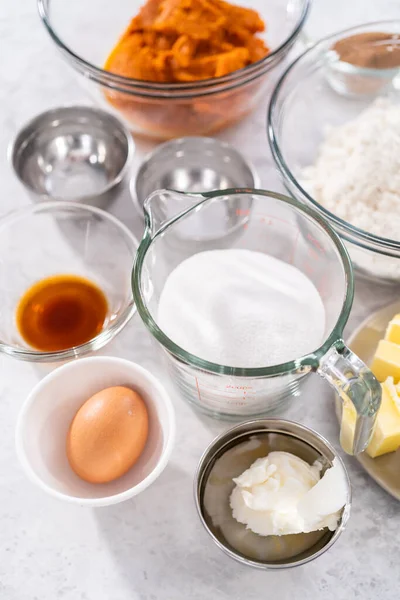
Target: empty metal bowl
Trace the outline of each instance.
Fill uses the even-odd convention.
[[[143,204],[147,197],[157,189],[167,189],[185,192],[199,193],[238,187],[245,188],[259,188],[259,179],[252,165],[247,162],[240,153],[230,145],[213,138],[201,137],[185,137],[162,144],[145,158],[135,178],[131,182],[131,194],[138,210],[143,216]]]
[[[225,432],[214,440],[206,450],[201,459],[195,476],[194,489],[196,507],[203,526],[218,546],[231,557],[243,564],[264,569],[278,569],[302,565],[320,556],[334,544],[344,529],[350,515],[351,497],[350,483],[345,467],[333,448],[324,438],[314,431],[294,422],[280,419],[258,419],[243,423]],[[257,458],[265,457],[272,451],[289,452],[312,464],[317,460],[323,463],[324,471],[332,466],[334,458],[338,459],[346,481],[347,499],[335,532],[327,528],[309,533],[275,536],[259,536],[233,518],[229,501],[234,485],[233,478],[238,476],[252,465]]]
[[[130,133],[118,119],[104,111],[86,106],[74,106],[53,109],[39,115],[27,124],[18,135],[10,149],[10,158],[16,175],[25,186],[35,200],[57,200],[79,202],[103,208],[115,197],[118,186],[127,171],[134,148],[133,140]]]

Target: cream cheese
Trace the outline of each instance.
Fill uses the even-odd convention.
[[[327,527],[332,531],[336,529],[341,511],[347,500],[347,487],[345,473],[338,459],[334,459],[332,467],[326,470],[321,479],[322,464],[318,461],[311,465],[291,453],[277,451],[269,453],[265,458],[258,458],[251,466],[238,477],[233,479],[236,485],[230,497],[230,504],[234,519],[261,536],[306,533]]]

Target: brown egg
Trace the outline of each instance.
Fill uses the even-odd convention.
[[[80,407],[73,420],[67,438],[67,456],[71,467],[80,478],[92,483],[105,483],[116,479],[128,471],[139,458],[145,446],[148,435],[148,415],[145,403],[138,393],[126,387],[117,386],[105,389],[92,396]]]

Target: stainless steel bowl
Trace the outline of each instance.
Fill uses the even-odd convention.
[[[147,156],[143,162],[135,178],[131,179],[131,194],[139,213],[143,216],[143,205],[146,198],[154,191],[160,189],[167,189],[185,192],[199,193],[238,187],[245,188],[258,188],[260,182],[254,168],[237,150],[227,143],[212,138],[202,137],[184,137],[163,144]]]
[[[57,200],[79,202],[105,208],[115,196],[119,185],[128,169],[134,147],[132,136],[120,121],[112,115],[102,110],[83,106],[60,107],[40,114],[26,125],[17,136],[10,149],[10,159],[17,177],[25,186],[34,200]]]
[[[206,450],[201,458],[195,477],[194,488],[196,508],[203,525],[216,544],[231,557],[243,564],[264,569],[278,569],[299,566],[317,558],[335,543],[344,529],[350,515],[351,497],[350,483],[345,467],[333,448],[325,439],[314,431],[294,422],[278,419],[260,419],[243,423],[227,431],[215,439]],[[331,466],[335,457],[339,460],[346,478],[348,490],[348,500],[342,512],[337,529],[333,532],[327,529],[311,533],[280,536],[259,536],[247,529],[233,518],[229,504],[229,498],[234,486],[232,478],[238,476],[258,458],[266,456],[270,451],[286,451],[294,454],[311,464],[317,459],[322,460],[325,470]]]

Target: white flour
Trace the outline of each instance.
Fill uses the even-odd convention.
[[[329,129],[314,165],[304,169],[300,178],[303,186],[316,201],[320,203],[337,216],[362,229],[382,237],[400,240],[400,105],[391,103],[387,98],[379,98],[355,119],[339,127]]]
[[[168,277],[160,298],[158,314],[158,324],[168,337],[185,350],[203,359],[227,366],[247,368],[271,366],[299,357],[316,349],[322,341],[325,324],[325,313],[321,297],[312,282],[300,271],[291,265],[264,254],[247,250],[232,249],[211,251],[199,253],[182,262]]]

